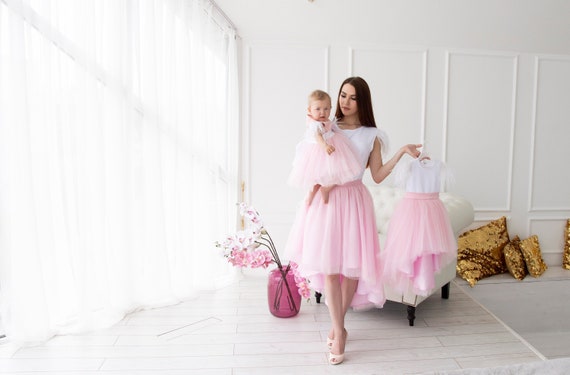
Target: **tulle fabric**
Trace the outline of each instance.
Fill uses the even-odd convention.
[[[381,256],[384,280],[395,290],[403,293],[410,289],[417,295],[426,296],[435,287],[435,275],[441,270],[442,266],[452,261],[456,254],[457,244],[446,209],[439,198],[439,193],[415,193],[407,192],[394,211],[390,221],[385,244]]]
[[[299,264],[299,272],[310,280],[311,288],[317,291],[323,291],[325,275],[339,274],[345,277],[359,280],[357,290],[350,306],[356,309],[383,306],[385,299],[381,277],[380,249],[371,195],[361,180],[334,187],[330,192],[328,205],[323,202],[319,191],[311,204],[301,207],[291,231],[286,249],[286,256]]]
[[[344,184],[355,179],[361,172],[362,167],[352,147],[348,138],[340,132],[328,131],[326,139],[328,144],[334,146],[335,151],[329,155],[320,144],[305,140],[299,143],[297,147],[296,154],[288,181],[291,186],[308,189],[317,184],[324,186]]]

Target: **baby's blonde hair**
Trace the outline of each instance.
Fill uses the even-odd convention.
[[[330,95],[324,91],[320,90],[315,90],[309,94],[308,99],[308,104],[310,105],[313,101],[324,100],[328,100],[330,105],[332,102]]]

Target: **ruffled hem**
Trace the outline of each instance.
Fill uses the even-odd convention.
[[[385,299],[381,277],[380,250],[371,194],[361,182],[357,180],[334,188],[330,191],[328,204],[323,203],[320,192],[316,195],[311,205],[302,207],[299,211],[290,233],[286,248],[286,256],[299,264],[299,272],[310,280],[312,290],[323,291],[325,276],[336,274],[359,280],[357,290],[350,306],[360,309],[374,306],[379,307],[383,306]]]
[[[295,159],[293,163],[293,167],[288,179],[289,185],[302,188],[310,188],[316,184],[324,186],[335,185],[340,185],[354,180],[361,172],[362,168],[353,149],[351,148],[350,141],[341,133],[335,133],[326,141],[336,149],[331,155],[327,154],[319,144],[308,142],[303,142],[298,146]]]
[[[395,209],[390,221],[384,249],[381,255],[384,279],[395,291],[404,292],[411,288],[414,293],[425,296],[432,290],[435,284],[435,276],[442,268],[456,257],[457,244],[447,212],[437,193],[407,193]]]

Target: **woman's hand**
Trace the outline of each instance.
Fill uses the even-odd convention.
[[[418,158],[421,154],[421,152],[417,149],[422,147],[422,144],[408,144],[404,146],[401,149],[404,154],[406,153],[408,154],[414,158]]]

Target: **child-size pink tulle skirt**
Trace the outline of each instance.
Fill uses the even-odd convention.
[[[352,181],[361,171],[361,165],[352,147],[348,138],[341,133],[336,133],[328,132],[331,136],[327,138],[327,143],[334,147],[335,151],[330,154],[327,153],[321,145],[315,142],[303,141],[297,147],[295,157],[289,177],[288,182],[291,186],[310,189],[316,184],[326,186],[338,184],[343,184]]]
[[[311,288],[320,292],[324,291],[325,275],[339,274],[346,278],[358,279],[358,286],[351,305],[355,309],[383,306],[385,299],[381,277],[380,250],[372,198],[369,192],[360,180],[358,180],[334,187],[330,192],[328,204],[324,204],[319,191],[310,205],[304,205],[299,211],[292,227],[286,248],[286,257],[298,263],[300,273],[309,279]]]
[[[435,286],[435,275],[447,264],[457,256],[457,244],[447,212],[437,193],[413,193],[407,192],[399,203],[390,219],[386,240],[381,256],[384,280],[395,290],[403,293],[411,289],[415,294],[426,296]]]

